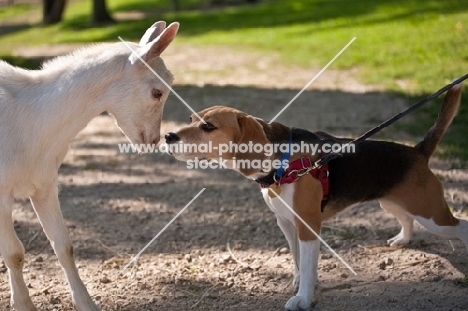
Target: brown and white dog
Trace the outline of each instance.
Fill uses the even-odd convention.
[[[468,221],[453,216],[444,198],[444,191],[441,183],[428,166],[429,159],[456,114],[460,104],[461,84],[448,91],[435,124],[420,143],[413,147],[391,142],[366,140],[355,146],[355,153],[344,154],[328,163],[328,180],[329,192],[324,202],[324,184],[311,174],[298,175],[291,183],[280,183],[272,178],[276,171],[264,171],[260,169],[234,167],[231,162],[231,167],[245,176],[275,187],[284,201],[316,232],[320,232],[322,222],[351,205],[372,200],[379,200],[381,207],[394,215],[402,226],[401,232],[387,242],[391,245],[401,245],[408,244],[412,234],[414,218],[431,232],[447,237],[456,237],[462,239],[468,250]],[[293,143],[307,142],[322,145],[326,142],[341,142],[350,140],[338,139],[328,134],[287,127],[277,122],[270,124],[234,109],[221,106],[215,106],[197,113],[206,123],[202,122],[196,115],[192,115],[191,124],[175,133],[168,133],[165,138],[169,149],[176,144],[212,144],[212,150],[207,152],[177,148],[170,153],[179,160],[186,161],[198,159],[219,160],[218,147],[222,144],[235,143],[239,144],[252,142],[257,144],[280,143],[288,143],[291,136]],[[277,198],[268,194],[268,188],[263,187],[262,192],[266,203],[276,215],[278,224],[288,241],[296,267],[294,285],[299,287],[297,294],[286,303],[286,310],[303,310],[309,307],[313,299],[314,286],[318,277],[318,262],[320,243],[314,234]],[[279,152],[268,157],[262,152],[229,152],[221,156],[223,160],[241,159],[254,160],[278,160],[283,155]],[[320,154],[297,153],[291,156],[289,164],[299,159],[309,159],[307,163],[312,163],[320,158]]]

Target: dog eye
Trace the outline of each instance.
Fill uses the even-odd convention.
[[[160,90],[153,88],[151,92],[152,97],[156,99],[160,99],[163,95],[163,94]]]
[[[210,132],[216,129],[216,127],[210,123],[205,123],[201,125],[201,129],[207,132]]]

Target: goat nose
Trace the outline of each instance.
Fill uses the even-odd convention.
[[[173,143],[179,141],[180,138],[177,136],[178,135],[172,132],[170,132],[165,135],[166,144],[167,143]]]

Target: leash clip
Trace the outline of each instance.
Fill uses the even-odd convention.
[[[275,184],[279,184],[279,180],[277,180],[277,178],[276,174],[273,174],[274,185]],[[282,178],[280,177],[279,177],[280,179]]]
[[[292,174],[295,174],[296,176],[294,180],[294,182],[298,180],[301,177],[305,175],[309,174],[310,171],[315,168],[315,164],[314,166],[307,166],[304,162],[305,157],[301,157],[303,158],[300,158],[302,169],[296,170],[291,170],[288,174],[288,176]]]

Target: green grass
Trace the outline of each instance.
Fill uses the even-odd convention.
[[[29,4],[18,4],[2,9],[0,7],[0,20],[16,16],[22,13],[31,11],[35,6],[33,6]]]
[[[204,45],[228,45],[241,49],[253,49],[280,54],[284,62],[304,66],[324,66],[353,36],[358,38],[343,55],[333,64],[333,68],[348,69],[357,67],[364,82],[383,85],[392,90],[399,90],[398,82],[405,85],[405,92],[419,93],[432,91],[454,77],[462,75],[468,66],[468,56],[465,51],[468,44],[468,7],[464,0],[361,0],[357,1],[339,0],[299,0],[263,1],[260,5],[227,7],[223,9],[205,11],[201,10],[191,10],[174,13],[171,9],[172,1],[108,0],[109,6],[113,13],[132,10],[144,12],[149,15],[142,19],[125,21],[106,27],[89,27],[89,15],[92,1],[79,1],[70,3],[65,12],[64,21],[60,24],[48,27],[34,27],[7,33],[0,37],[0,45],[2,50],[15,43],[44,44],[79,42],[114,41],[120,36],[128,40],[138,40],[146,28],[156,20],[163,19],[170,21],[176,20],[182,22],[178,41]],[[208,1],[194,0],[181,1],[182,8],[192,8]],[[17,10],[14,5],[11,9],[3,10],[0,15],[10,16]],[[34,11],[38,12],[38,7],[30,7]]]
[[[311,67],[323,67],[353,36],[358,38],[331,67],[335,69],[359,68],[359,78],[366,83],[383,85],[388,92],[397,92],[414,102],[435,91],[456,77],[462,76],[468,72],[468,7],[465,0],[293,0],[265,0],[256,5],[238,5],[221,8],[199,9],[211,1],[205,0],[179,0],[183,11],[177,12],[172,11],[172,1],[118,0],[107,0],[113,14],[134,10],[144,12],[148,15],[142,19],[122,21],[114,25],[102,27],[91,27],[89,23],[91,7],[91,1],[78,1],[69,3],[62,23],[53,26],[21,28],[0,35],[0,52],[7,55],[10,49],[17,46],[77,42],[114,41],[120,36],[127,40],[138,41],[143,32],[156,20],[179,21],[181,26],[177,42],[205,45],[220,45],[231,46],[234,50],[254,50],[265,53],[279,53],[283,63]],[[445,139],[441,155],[447,157],[457,156],[468,160],[468,100],[465,96],[460,113]],[[410,132],[422,135],[434,121],[437,114],[440,101],[434,101],[417,112],[418,120],[407,126]],[[38,6],[18,7],[13,7],[0,11],[0,19],[41,14]]]
[[[468,275],[466,275],[462,278],[459,278],[454,280],[454,284],[460,287],[468,287]]]
[[[468,42],[468,7],[463,0],[361,0],[357,1],[339,0],[298,0],[264,1],[261,5],[228,7],[224,9],[205,11],[193,10],[174,13],[171,9],[171,1],[109,0],[109,7],[113,13],[134,10],[146,12],[149,16],[139,20],[130,20],[106,27],[89,27],[90,0],[70,3],[65,12],[64,22],[46,28],[34,27],[13,32],[0,36],[0,44],[3,48],[12,43],[45,44],[76,42],[115,41],[119,35],[129,40],[138,40],[144,30],[154,21],[160,19],[181,21],[180,40],[196,44],[219,44],[279,53],[285,62],[305,66],[324,66],[353,36],[358,37],[354,44],[332,66],[344,69],[358,67],[365,82],[383,84],[392,89],[398,89],[395,80],[405,84],[414,92],[430,91],[456,76],[460,76],[468,64],[466,49]],[[207,1],[181,1],[182,8],[191,7]],[[11,9],[3,10],[1,15],[11,16],[16,10],[14,5]]]

